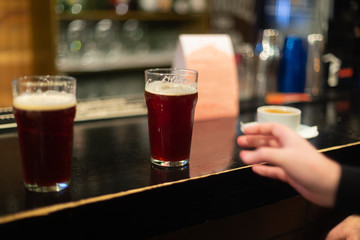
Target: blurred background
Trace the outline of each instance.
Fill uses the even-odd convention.
[[[178,37],[181,33],[225,33],[230,35],[234,47],[239,79],[239,98],[245,100],[261,97],[270,92],[278,92],[281,77],[286,73],[281,68],[285,44],[289,45],[291,36],[302,41],[305,61],[297,64],[302,65],[305,86],[297,91],[319,96],[329,88],[342,90],[359,89],[359,65],[358,61],[360,30],[359,1],[350,0],[176,0],[17,0],[0,0],[0,107],[11,107],[11,81],[19,76],[34,74],[63,74],[75,76],[78,80],[78,99],[92,99],[130,95],[142,95],[144,86],[144,70],[153,67],[167,67],[171,65]]]

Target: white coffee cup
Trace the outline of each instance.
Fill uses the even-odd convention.
[[[301,110],[297,109],[297,108],[285,106],[275,105],[270,105],[266,106],[262,106],[257,108],[257,123],[272,122],[279,123],[287,126],[295,131],[298,131],[301,121]]]

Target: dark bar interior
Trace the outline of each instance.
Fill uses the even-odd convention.
[[[106,0],[52,0],[46,1],[28,0],[0,1],[0,238],[27,235],[41,237],[50,236],[149,239],[324,239],[330,231],[352,213],[334,208],[319,206],[306,199],[287,183],[258,175],[239,156],[244,149],[237,144],[237,137],[244,135],[241,124],[256,122],[257,108],[264,105],[280,105],[301,109],[301,126],[315,127],[318,133],[305,139],[319,151],[342,165],[358,167],[360,150],[360,93],[359,76],[360,2],[347,0],[298,1],[282,0]],[[228,36],[231,40],[232,58],[236,72],[236,114],[225,114],[210,108],[206,110],[212,117],[202,118],[195,115],[189,164],[173,168],[161,167],[151,164],[147,112],[144,96],[144,71],[149,68],[173,68],[180,36]],[[24,187],[17,125],[13,114],[11,81],[25,75],[63,75],[76,77],[77,114],[75,118],[70,186],[63,191],[46,193],[31,192]],[[294,63],[294,56],[290,60],[294,66],[303,66],[303,85],[301,91],[283,90],[291,87],[286,77],[291,64],[284,67],[286,49],[292,36],[302,40],[304,49],[303,62]],[[206,89],[207,72],[199,70],[199,101],[205,101],[201,89],[217,99],[216,89]],[[215,63],[223,67],[222,60],[214,58]],[[191,48],[198,44],[194,42],[182,48]],[[355,227],[360,230],[360,220]]]

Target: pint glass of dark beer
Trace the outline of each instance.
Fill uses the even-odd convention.
[[[148,112],[148,122],[151,162],[154,164],[167,167],[176,167],[186,165],[189,161],[195,108],[198,96],[197,87],[198,72],[194,70],[184,69],[150,69],[145,71],[145,96]]]
[[[73,126],[76,110],[76,81],[74,78],[65,76],[26,76],[13,81],[12,85],[13,91],[13,108],[17,126],[23,168],[24,184],[28,190],[38,192],[55,192],[60,191],[68,187],[70,180],[73,141]]]

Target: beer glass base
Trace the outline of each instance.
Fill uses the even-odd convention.
[[[156,165],[158,166],[167,167],[179,167],[187,165],[189,162],[189,160],[188,159],[179,161],[167,161],[159,160],[152,158],[151,157],[151,162]]]
[[[69,186],[69,181],[67,181],[65,182],[57,183],[53,185],[45,186],[41,186],[36,184],[32,184],[24,183],[26,189],[33,192],[43,192],[41,193],[50,192],[59,192],[65,189]]]

